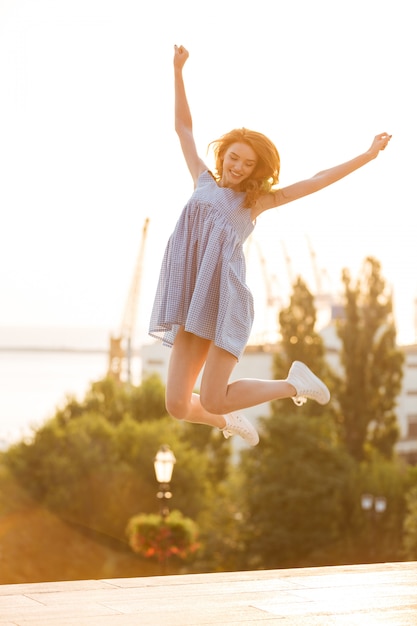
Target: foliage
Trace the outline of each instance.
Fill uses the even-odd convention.
[[[156,375],[152,375],[143,381],[141,385],[135,388],[135,393],[131,395],[130,403],[130,407],[132,418],[137,421],[148,421],[152,419],[160,419],[166,416],[165,399],[165,388],[161,379]]]
[[[279,312],[279,321],[283,347],[287,361],[290,363],[295,360],[305,360],[305,356],[309,356],[311,362],[317,365],[323,365],[325,352],[322,339],[319,334],[315,331],[316,317],[316,311],[314,303],[314,298],[301,277],[298,277],[294,284],[289,306]]]
[[[56,419],[51,420],[37,431],[31,443],[21,442],[10,449],[6,458],[10,468],[36,499],[68,521],[124,541],[126,522],[139,508],[151,512],[156,506],[156,484],[153,466],[154,455],[162,443],[168,443],[174,451],[178,459],[172,481],[172,488],[177,506],[187,514],[194,516],[203,508],[207,486],[207,462],[181,438],[181,425],[169,418],[139,423],[126,416],[117,424],[109,423],[103,416],[96,414],[86,414],[66,423]]]
[[[51,520],[51,511],[78,531],[105,545],[116,540],[118,546],[124,544],[127,550],[126,523],[139,508],[146,513],[152,513],[156,506],[156,483],[153,464],[155,453],[162,444],[167,443],[175,452],[177,460],[171,484],[175,505],[186,514],[195,517],[205,508],[211,485],[225,470],[230,453],[230,444],[214,429],[202,429],[206,436],[195,447],[192,437],[199,429],[174,420],[160,413],[164,402],[164,387],[153,377],[143,383],[142,389],[117,384],[110,378],[93,384],[81,403],[69,398],[66,406],[57,411],[56,416],[34,432],[31,439],[18,442],[5,453],[4,461],[29,495]],[[215,451],[218,447],[220,461],[216,464]]]
[[[57,412],[56,419],[64,423],[89,413],[99,414],[112,424],[118,424],[128,415],[137,422],[159,419],[166,417],[164,385],[158,375],[152,375],[143,381],[139,387],[127,384],[121,384],[113,378],[109,377],[92,383],[83,400],[79,402],[75,398],[69,397],[65,406]]]
[[[194,571],[213,571],[362,562],[366,559],[399,560],[405,551],[415,559],[415,477],[391,455],[397,431],[394,408],[401,381],[402,356],[396,348],[391,299],[382,279],[378,262],[368,258],[361,280],[352,287],[349,274],[345,272],[346,314],[339,327],[342,349],[343,378],[338,379],[327,363],[323,338],[315,331],[316,317],[314,298],[301,278],[297,278],[289,307],[279,313],[281,338],[274,360],[273,378],[285,378],[292,360],[303,360],[326,382],[332,393],[332,401],[324,407],[310,401],[297,409],[289,399],[274,401],[270,417],[260,420],[261,441],[258,447],[243,450],[236,465],[230,465],[231,446],[217,429],[179,422],[166,416],[163,383],[156,377],[148,378],[139,388],[109,379],[94,382],[81,403],[71,397],[49,422],[34,432],[32,440],[19,442],[3,455],[4,461],[26,491],[27,499],[47,515],[43,517],[52,528],[51,514],[58,514],[64,526],[101,542],[117,540],[135,562],[158,569],[158,559],[168,559],[175,569],[183,558]],[[176,511],[171,514],[169,526],[156,513],[156,484],[152,462],[157,449],[166,442],[175,452],[177,460],[171,484]],[[360,506],[361,494],[368,491],[387,498],[387,510],[381,517],[366,516]],[[407,491],[407,506],[406,541],[401,544]],[[128,539],[143,559],[136,559],[129,547]],[[194,551],[198,523],[200,548]],[[109,569],[107,577],[125,575],[117,571]],[[131,530],[126,534],[127,519]]]
[[[291,362],[299,359],[313,369],[315,373],[327,383],[331,390],[334,385],[334,377],[325,360],[325,347],[322,337],[315,331],[316,319],[316,312],[313,296],[302,279],[298,277],[294,284],[289,306],[281,311],[279,315],[280,330],[282,339],[278,352],[274,355],[273,370],[273,378],[278,379],[286,379]],[[304,415],[314,416],[323,414],[323,408],[315,402],[309,402],[300,409]],[[279,412],[289,405],[287,401],[278,400],[272,403],[272,412]],[[326,413],[330,408],[326,407]]]
[[[344,378],[337,390],[337,396],[341,409],[341,435],[349,452],[359,461],[367,457],[371,449],[375,449],[388,458],[392,457],[394,446],[398,437],[398,427],[395,412],[396,398],[400,391],[402,378],[403,353],[396,347],[396,333],[393,315],[392,298],[381,275],[381,268],[379,262],[369,256],[364,262],[360,278],[353,285],[349,271],[344,269],[343,280],[345,291],[345,317],[339,322],[338,333],[342,342],[341,361],[344,371]]]
[[[180,511],[174,510],[165,517],[155,514],[138,514],[130,519],[126,530],[132,550],[139,555],[146,558],[154,558],[163,563],[169,558],[176,557],[185,560],[195,553],[199,547],[198,539],[198,529],[196,523],[191,519],[183,516]]]
[[[356,465],[355,489],[354,493],[355,497],[354,503],[356,511],[356,518],[361,520],[361,523],[356,525],[357,531],[357,549],[354,553],[354,560],[389,561],[401,560],[402,556],[402,530],[405,511],[405,501],[404,496],[408,476],[406,467],[398,458],[388,459],[376,451],[372,451],[367,459]],[[374,500],[378,497],[384,497],[386,501],[386,509],[383,513],[379,513],[375,510],[375,506],[368,512],[363,511],[360,506],[362,494],[373,494]]]
[[[182,425],[182,436],[189,444],[207,463],[207,478],[213,485],[217,485],[223,481],[227,475],[231,457],[232,444],[232,440],[226,440],[220,430],[213,428],[210,426],[202,424],[197,425],[193,423],[184,422]]]
[[[123,384],[110,377],[93,383],[81,402],[73,398],[68,398],[65,406],[57,411],[55,418],[60,423],[67,425],[72,420],[90,414],[98,414],[111,424],[119,425],[127,418],[140,423],[158,420],[164,420],[167,416],[165,405],[165,388],[160,378],[156,375],[151,375],[138,386]],[[219,432],[212,428],[207,426],[191,424],[185,422],[177,425],[181,430],[181,437],[189,442],[191,447],[199,450],[210,458],[208,469],[210,474],[209,479],[214,481],[221,480],[225,475],[230,458],[230,445]]]
[[[200,571],[236,571],[245,569],[247,562],[245,540],[247,528],[246,522],[247,518],[246,509],[246,490],[245,477],[239,465],[230,466],[226,479],[213,488],[207,501],[207,506],[201,512],[198,518],[200,531],[201,547],[194,565]]]
[[[394,430],[392,426],[392,400],[397,392],[400,378],[401,356],[395,345],[395,333],[392,325],[381,328],[374,323],[374,358],[380,360],[374,376],[368,374],[381,400],[371,406],[373,410],[386,409],[382,420],[373,419],[370,430],[374,447],[367,446],[366,462],[360,463],[363,457],[353,456],[340,423],[345,423],[337,401],[343,393],[346,383],[331,371],[325,360],[325,350],[322,338],[315,332],[316,314],[313,297],[300,277],[295,284],[289,307],[279,314],[282,341],[274,358],[274,378],[285,378],[292,360],[305,361],[328,384],[334,399],[324,408],[311,401],[296,409],[289,400],[278,400],[272,403],[271,417],[262,419],[261,445],[243,455],[242,466],[247,499],[243,508],[247,561],[245,565],[252,567],[288,567],[329,563],[361,562],[370,557],[381,560],[401,558],[401,525],[404,513],[403,497],[404,479],[401,464],[383,456]],[[386,495],[388,510],[373,528],[374,520],[367,519],[360,507],[361,494],[368,490]],[[370,280],[373,306],[382,306],[384,299],[381,293],[382,282],[378,278],[378,266],[372,264]],[[370,328],[369,319],[380,319],[365,304],[363,331]],[[345,343],[345,358],[354,360],[356,344]],[[390,379],[394,382],[385,406],[382,397]],[[369,533],[372,529],[378,534],[378,545],[371,541]],[[370,348],[369,342],[362,341],[363,347]],[[378,375],[383,384],[378,388]],[[361,359],[368,353],[363,349]],[[387,304],[386,313],[391,310]]]
[[[0,585],[8,584],[31,583],[46,581],[121,577],[150,576],[158,574],[160,569],[157,564],[150,561],[139,562],[126,543],[104,541],[92,533],[85,533],[79,528],[67,523],[33,499],[2,462],[0,454],[0,552],[1,556],[0,577]]]
[[[331,563],[341,551],[349,506],[348,496],[352,479],[352,462],[331,436],[332,427],[325,428],[327,420],[306,417],[292,413],[262,419],[262,444],[242,458],[242,469],[244,473],[247,497],[247,566],[268,568],[301,566]]]
[[[417,560],[417,485],[416,485],[410,489],[406,495],[406,503],[407,509],[404,524],[404,550],[406,557],[410,560]]]

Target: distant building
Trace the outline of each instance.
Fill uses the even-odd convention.
[[[404,371],[402,391],[398,399],[397,413],[400,430],[400,439],[397,445],[398,454],[404,458],[413,465],[417,465],[417,344],[401,347],[405,356]]]

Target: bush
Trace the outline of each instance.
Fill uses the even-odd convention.
[[[127,528],[127,533],[129,544],[134,552],[145,558],[154,558],[161,562],[171,557],[177,557],[184,560],[196,552],[199,546],[197,539],[198,532],[196,523],[191,519],[183,516],[180,511],[174,510],[166,518],[156,514],[140,514],[130,518]]]

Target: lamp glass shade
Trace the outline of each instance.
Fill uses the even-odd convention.
[[[381,513],[385,512],[386,508],[386,498],[382,496],[375,498],[375,510],[377,513]]]
[[[174,454],[170,448],[166,444],[159,449],[157,453],[154,461],[154,465],[155,473],[157,481],[161,484],[166,483],[170,483],[172,477],[173,469],[176,459]]]
[[[361,506],[364,511],[367,511],[371,510],[373,506],[374,498],[372,494],[363,494],[361,497]]]

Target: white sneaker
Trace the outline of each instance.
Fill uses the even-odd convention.
[[[294,386],[296,390],[296,396],[291,398],[297,406],[300,406],[306,402],[308,398],[312,399],[323,405],[329,402],[330,398],[330,393],[326,385],[303,363],[299,361],[294,361],[289,371],[287,378],[287,382]]]
[[[226,421],[226,426],[221,431],[226,439],[233,435],[239,435],[248,443],[252,446],[259,444],[259,436],[256,430],[248,420],[242,415],[238,413],[231,413],[224,416]]]

